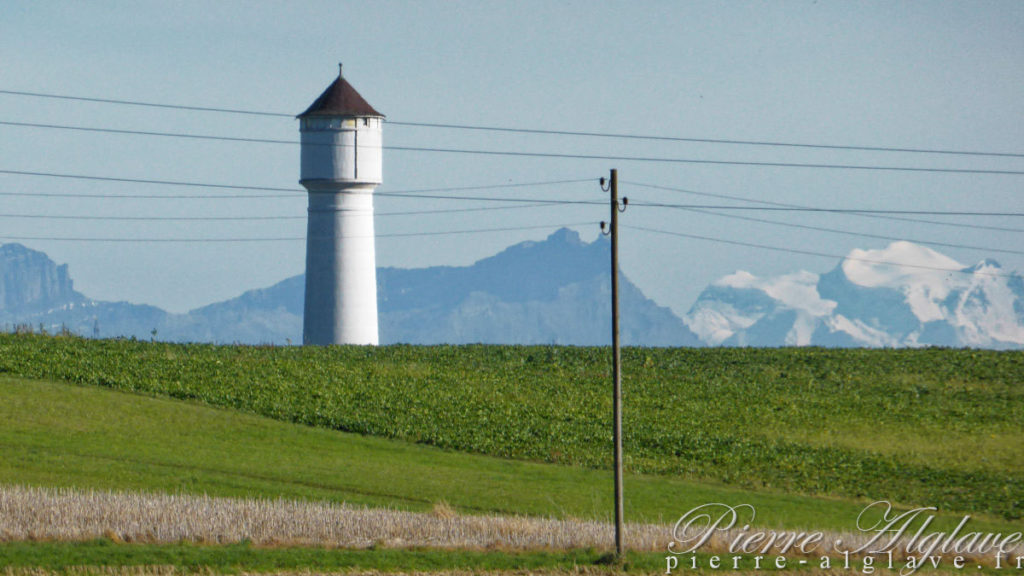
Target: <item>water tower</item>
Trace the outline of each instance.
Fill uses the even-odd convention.
[[[317,345],[344,344],[377,345],[378,337],[373,192],[382,181],[382,127],[384,116],[376,110],[342,77],[340,63],[338,78],[299,116],[301,137],[301,183],[308,191],[308,213],[303,343]]]

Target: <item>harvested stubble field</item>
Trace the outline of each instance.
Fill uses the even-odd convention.
[[[614,538],[611,524],[602,522],[518,517],[460,515],[442,504],[429,514],[325,503],[251,499],[214,498],[199,496],[50,489],[0,485],[0,541],[86,541],[104,538],[117,542],[160,544],[187,542],[206,544],[250,544],[263,547],[392,548],[431,548],[521,551],[540,550],[607,549]],[[674,538],[686,541],[699,535],[697,530],[683,531],[670,524],[627,524],[626,531],[627,548],[631,551],[669,553]],[[871,541],[873,533],[825,532],[823,542],[808,558],[815,561],[822,554],[841,558],[834,544],[842,540],[845,549],[855,549]],[[729,545],[744,532],[738,529],[718,532],[696,551],[701,554],[729,554]],[[779,544],[766,547],[762,554],[776,554],[794,531],[779,531]],[[995,551],[984,554],[964,554],[973,563],[993,564]],[[907,554],[897,548],[893,558],[902,562]],[[789,556],[800,555],[793,550],[781,551]],[[909,534],[899,541],[905,544],[910,538]]]
[[[276,500],[216,498],[201,496],[111,492],[0,486],[0,541],[39,540],[82,541],[103,538],[124,542],[158,544],[185,542],[217,544],[248,542],[258,546],[309,546],[359,548],[380,547],[419,547],[511,550],[601,548],[613,541],[612,526],[603,522],[517,517],[461,515],[441,503],[432,512],[422,513],[325,503]],[[630,548],[643,551],[664,550],[672,527],[649,524],[630,524]]]

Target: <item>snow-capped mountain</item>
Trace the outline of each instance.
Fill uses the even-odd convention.
[[[765,346],[798,345],[849,346],[917,346],[930,345],[1005,348],[1024,348],[1024,278],[1018,273],[1006,272],[996,261],[984,260],[970,268],[936,251],[908,242],[894,242],[882,250],[852,250],[833,271],[820,275],[805,271],[762,279],[742,270],[725,277],[706,288],[683,320],[706,344]]]

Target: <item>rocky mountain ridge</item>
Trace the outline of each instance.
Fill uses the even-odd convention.
[[[541,242],[523,242],[469,266],[413,269],[383,268],[378,269],[378,292],[381,342],[424,344],[455,343],[603,345],[610,343],[610,274],[607,268],[609,243],[603,238],[591,243],[583,242],[576,232],[562,228]],[[155,338],[160,340],[260,344],[295,344],[301,342],[304,276],[294,276],[267,288],[248,291],[235,298],[192,310],[185,314],[171,314],[153,306],[95,301],[76,293],[71,296],[48,270],[56,266],[44,254],[10,243],[10,253],[31,253],[35,274],[14,273],[4,279],[14,284],[47,284],[39,278],[55,278],[45,288],[55,295],[32,308],[17,304],[0,311],[0,324],[39,326],[51,331],[64,328],[85,336]],[[660,346],[700,344],[679,317],[645,297],[626,277],[622,276],[623,343]],[[67,277],[67,266],[58,267]],[[28,302],[32,298],[22,297],[18,302]]]

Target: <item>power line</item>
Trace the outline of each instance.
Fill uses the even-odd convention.
[[[893,166],[779,162],[717,160],[685,158],[577,154],[542,152],[529,152],[420,147],[404,146],[384,146],[385,150],[500,156],[613,161],[620,162],[671,163],[705,165],[742,166],[778,168],[796,168],[871,171],[886,171],[932,173],[981,174],[998,175],[1024,175],[1024,170],[1006,170]]]
[[[0,218],[15,219],[40,219],[65,220],[125,221],[260,221],[283,220],[305,220],[307,216],[187,216],[118,216],[108,215],[104,216],[84,215],[57,215],[35,214],[0,214]]]
[[[263,116],[296,118],[293,114],[222,108],[167,104],[137,101],[62,95],[47,93],[5,90],[0,90],[2,94],[77,101],[110,104],[125,105],[194,111],[226,113]]]
[[[664,163],[733,166],[869,171],[886,171],[928,173],[1007,175],[1024,175],[1024,170],[1010,170],[924,167],[846,164],[724,160],[641,156],[634,156],[493,150],[383,145],[382,149],[397,151],[514,157],[586,160],[596,160],[624,162]],[[36,124],[9,122],[4,121],[2,125],[121,134],[188,138],[197,139],[285,144],[298,144],[298,141],[231,137],[180,133],[155,132],[46,124]]]
[[[849,215],[865,218],[918,223],[961,228],[978,229],[1011,232],[1024,232],[1024,229],[970,223],[954,222],[947,222],[917,218],[910,218],[890,215],[868,214],[854,212]],[[805,208],[809,206],[799,204],[785,203],[754,199],[738,196],[723,194],[704,192],[675,187],[671,187],[631,181],[625,183],[629,185],[706,197],[734,200],[748,203],[795,208]]]
[[[597,181],[593,178],[582,178],[578,179],[572,179],[545,181],[541,181],[518,183],[508,183],[488,185],[477,185],[453,187],[445,187],[414,189],[394,192],[410,195],[421,193],[426,193],[452,191],[486,190],[511,188],[534,187],[592,182]]]
[[[605,133],[559,130],[531,129],[504,127],[433,123],[405,122],[387,120],[388,124],[423,127],[533,134],[639,140],[736,145],[767,147],[780,147],[861,151],[913,153],[1024,158],[1024,154],[1018,153],[964,151],[936,149],[819,144],[772,141],[700,138],[618,133]]]
[[[11,241],[60,241],[83,242],[140,243],[237,243],[262,242],[307,241],[307,236],[279,237],[246,237],[224,238],[127,238],[105,237],[61,237],[39,236],[14,236],[0,235],[0,239]],[[411,232],[376,234],[374,238],[420,237],[503,232],[510,231],[565,228],[595,224],[593,221],[562,224],[546,224],[542,225],[473,229],[450,230],[427,232]],[[342,239],[367,237],[369,236],[341,236]]]
[[[48,172],[10,170],[0,169],[0,173],[16,175],[60,178],[99,181],[145,184],[167,185],[173,186],[211,188],[220,189],[270,191],[279,192],[288,192],[292,196],[304,196],[306,192],[291,188],[260,186],[251,186],[220,184],[202,183],[183,181],[164,180],[85,175]]]
[[[541,207],[549,207],[553,205],[546,203],[532,203],[528,204],[493,206],[466,208],[439,209],[412,211],[382,212],[376,212],[374,216],[394,216],[423,215],[445,213],[457,213],[504,210],[527,209]]]
[[[286,192],[286,195],[174,195],[81,194],[69,193],[41,193],[0,192],[2,196],[109,198],[170,199],[176,200],[184,198],[195,199],[224,198],[298,198],[307,196],[306,190],[278,187],[231,185],[195,182],[100,176],[34,171],[24,171],[0,169],[0,174],[6,174],[37,177],[46,177],[127,183],[223,189]],[[550,204],[585,204],[591,202],[583,201],[542,199],[431,195],[425,193],[450,190],[457,191],[503,189],[519,187],[537,187],[589,181],[592,179],[574,179],[523,183],[452,187],[446,188],[429,188],[390,192],[374,192],[374,196],[388,196],[429,199],[447,199]]]
[[[51,124],[4,121],[0,121],[0,125],[19,127],[51,129],[100,133],[165,137],[237,142],[297,145],[302,143],[298,140],[291,140],[256,138],[233,137],[214,135],[195,134],[176,132],[145,131],[135,130],[76,126]],[[343,145],[325,144],[315,144],[322,146],[343,147]]]
[[[0,218],[19,219],[89,220],[104,221],[253,221],[276,220],[306,220],[308,216],[227,216],[223,217],[215,216],[148,216],[72,215],[22,214],[6,214],[0,213]],[[378,217],[420,215],[490,211],[544,207],[550,207],[550,204],[537,203],[511,206],[494,206],[467,208],[443,209],[404,211],[375,212],[373,216]],[[342,212],[348,210],[338,210]]]
[[[815,226],[750,217],[732,214],[724,214],[710,210],[696,209],[689,209],[694,212],[733,219],[801,229],[853,236],[879,239],[891,241],[907,241],[919,244],[964,249],[1024,255],[1024,251],[959,244],[882,235]]]
[[[529,230],[570,228],[580,226],[592,226],[596,223],[592,221],[585,221],[562,224],[547,224],[527,226],[515,226],[480,229],[450,230],[431,232],[405,233],[394,233],[377,235],[376,237],[411,237],[434,236],[469,234],[499,232],[525,230]]]
[[[751,211],[798,212],[816,212],[846,214],[854,213],[869,214],[893,214],[926,215],[971,216],[982,217],[1024,217],[1024,212],[953,211],[912,210],[872,209],[830,208],[798,207],[754,206],[714,205],[661,203],[653,202],[632,202],[630,206],[666,208],[689,210],[699,209]]]
[[[899,147],[843,145],[757,140],[699,138],[656,135],[537,129],[443,123],[386,120],[390,124],[402,126],[528,134],[603,138],[671,142],[701,143],[766,147],[778,147],[859,151],[931,154],[1021,158],[1024,154],[1020,153]],[[0,94],[112,104],[171,109],[277,117],[295,118],[295,114],[261,111],[156,103],[140,101],[83,97],[24,91],[0,90]]]
[[[293,241],[306,240],[306,237],[254,237],[232,238],[125,238],[103,237],[62,237],[40,236],[9,236],[3,235],[0,239],[10,241],[49,241],[123,243],[237,243]]]
[[[966,274],[971,275],[975,274],[996,277],[1012,277],[1012,274],[1005,274],[950,268],[867,259],[801,249],[790,248],[698,235],[658,229],[641,226],[626,225],[621,226],[631,229],[685,238],[701,240],[738,246],[756,248],[787,253],[855,261],[896,267],[900,267]]]
[[[413,194],[394,192],[375,192],[374,196],[428,199],[453,200],[499,202],[528,203],[532,203],[552,205],[604,205],[605,202],[597,201],[558,199],[546,199],[503,197],[486,197],[464,196]]]
[[[177,195],[155,194],[116,194],[94,193],[65,193],[43,192],[0,192],[0,196],[55,198],[99,198],[122,199],[159,199],[170,200],[193,199],[291,199],[300,198],[301,194],[262,194],[248,195],[244,194],[224,195]]]
[[[873,209],[770,206],[732,206],[720,205],[656,203],[634,202],[633,206],[684,209],[750,210],[804,212],[883,214],[910,214],[935,215],[1022,217],[1024,213],[1016,212],[944,211]],[[245,190],[260,190],[293,192],[292,196],[305,195],[303,191],[285,188],[217,184],[183,181],[156,180],[43,172],[20,171],[0,169],[0,173],[34,176],[149,184],[191,187],[221,188]],[[604,205],[601,201],[558,199],[519,198],[509,197],[484,197],[422,194],[421,192],[434,189],[422,189],[402,192],[374,192],[375,196],[472,201],[505,202],[570,205]],[[464,187],[461,189],[489,189],[513,186],[539,185],[544,183],[507,184],[471,187]],[[0,195],[44,195],[31,193],[0,193]],[[180,196],[158,196],[158,198],[176,199]],[[552,181],[548,183],[577,182],[573,181]]]

